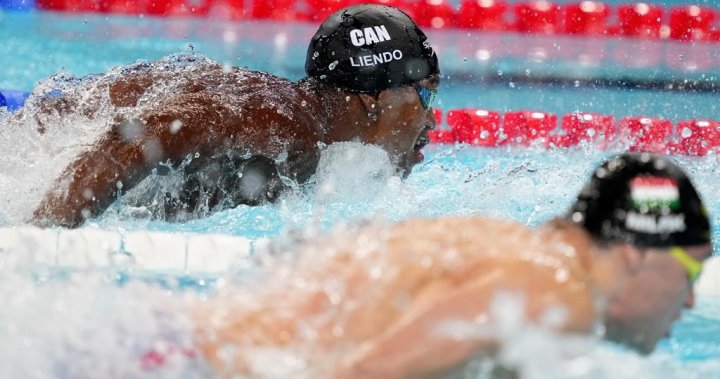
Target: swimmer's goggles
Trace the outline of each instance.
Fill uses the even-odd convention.
[[[698,278],[701,272],[703,267],[703,263],[694,258],[687,253],[683,248],[675,246],[670,249],[670,254],[676,261],[680,263],[687,272],[688,278],[691,284]]]
[[[434,102],[437,94],[437,92],[427,87],[420,84],[415,84],[414,87],[418,95],[421,104],[425,110],[432,108]]]

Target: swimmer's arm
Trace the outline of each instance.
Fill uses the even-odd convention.
[[[446,322],[460,321],[464,325],[473,326],[472,322],[487,315],[494,294],[508,276],[522,275],[526,280],[524,290],[526,294],[525,315],[527,319],[536,321],[544,315],[546,311],[563,303],[567,311],[565,322],[557,329],[569,332],[589,332],[594,319],[595,311],[587,293],[575,291],[570,285],[552,280],[552,272],[533,272],[531,267],[522,266],[515,272],[497,269],[492,272],[486,272],[479,278],[460,287],[443,289],[444,295],[418,305],[376,339],[368,342],[346,360],[338,371],[338,378],[414,378],[440,374],[456,367],[474,356],[493,356],[499,347],[498,342],[490,335],[485,335],[486,329],[478,328],[475,337],[459,339],[437,331]]]
[[[494,341],[489,338],[478,338],[456,339],[440,331],[444,322],[472,322],[477,316],[486,312],[489,302],[490,292],[487,280],[479,280],[459,288],[449,290],[446,295],[432,302],[425,302],[409,312],[377,339],[367,342],[354,354],[346,360],[338,371],[337,377],[345,379],[356,378],[412,378],[441,373],[454,367],[463,362],[473,355],[480,354],[492,355],[497,347]]]
[[[90,151],[84,153],[66,168],[34,211],[31,222],[38,225],[45,226],[53,225],[69,227],[77,227],[87,218],[96,216],[107,208],[115,198],[115,194],[121,182],[124,189],[130,188],[146,175],[148,168],[143,149],[143,145],[136,142],[126,142],[119,135],[112,133]]]

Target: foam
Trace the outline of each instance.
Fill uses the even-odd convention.
[[[695,288],[696,295],[720,296],[720,256],[713,256],[705,262],[703,272],[696,283]]]

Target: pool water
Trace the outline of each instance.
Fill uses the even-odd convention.
[[[614,115],[618,117],[643,115],[678,120],[696,118],[720,119],[720,109],[715,99],[717,90],[706,90],[720,87],[720,63],[717,45],[668,42],[638,44],[636,40],[588,39],[561,36],[553,38],[447,30],[429,32],[430,37],[441,58],[442,69],[448,78],[441,88],[438,107],[442,109],[477,107],[502,111],[524,109],[542,110],[561,114],[580,110]],[[317,27],[309,23],[207,21],[189,18],[173,19],[143,18],[86,14],[78,15],[47,13],[0,13],[0,36],[11,53],[0,56],[0,89],[30,90],[42,79],[63,68],[78,76],[107,71],[111,67],[140,60],[154,60],[172,53],[195,51],[222,63],[264,70],[296,80],[304,75],[304,60],[307,43]],[[623,80],[632,82],[640,79],[651,83],[677,87],[687,81],[695,84],[692,90],[651,91],[613,85]],[[708,61],[701,68],[674,66],[666,57],[682,57],[691,63],[694,59]],[[650,60],[646,67],[635,67],[627,62],[637,55],[657,56],[657,62]],[[527,78],[553,78],[558,84],[536,83]],[[531,58],[529,51],[545,50],[545,59]],[[593,58],[590,62],[567,57],[584,54]],[[478,50],[486,54],[483,59],[478,58]],[[511,46],[523,46],[521,53]]]
[[[221,233],[256,240],[266,238],[287,239],[288,231],[312,228],[329,229],[338,224],[363,219],[399,220],[446,215],[476,215],[512,219],[533,227],[566,210],[594,166],[610,153],[588,145],[567,150],[523,149],[484,149],[462,145],[428,146],[425,160],[404,182],[396,177],[377,149],[352,143],[330,146],[312,183],[284,194],[276,204],[256,207],[243,206],[184,223],[171,223],[139,217],[121,200],[84,228],[118,231],[152,231],[190,233]],[[196,360],[180,358],[157,371],[147,371],[135,363],[148,345],[183,344],[191,339],[191,321],[178,309],[191,300],[206,297],[241,276],[244,258],[238,257],[231,270],[200,278],[191,273],[143,272],[123,263],[89,269],[61,269],[36,263],[31,255],[0,254],[0,302],[5,305],[0,315],[0,377],[75,377],[92,372],[98,377],[155,377],[182,378],[209,377],[206,366]],[[63,67],[66,73],[85,75],[140,60],[158,59],[176,52],[194,52],[231,65],[247,66],[296,79],[301,77],[306,44],[315,26],[302,24],[180,20],[41,13],[0,13],[0,36],[10,54],[0,55],[0,88],[28,90]],[[694,117],[720,119],[715,93],[706,91],[654,91],[586,84],[586,79],[626,76],[669,82],[685,77],[712,84],[720,70],[720,62],[702,72],[681,70],[663,65],[629,70],[606,54],[599,65],[580,66],[563,58],[529,61],[508,55],[497,47],[498,58],[485,62],[465,58],[464,39],[485,44],[485,35],[449,32],[431,33],[431,40],[437,44],[445,74],[440,91],[440,108],[480,107],[498,110],[537,109],[561,114],[581,110],[623,116],[634,115],[661,116],[675,121]],[[709,296],[700,298],[696,308],[686,313],[656,353],[646,358],[597,340],[565,341],[556,336],[528,333],[510,347],[505,358],[524,366],[523,378],[720,378],[720,299]],[[57,131],[41,138],[20,123],[12,123],[2,114],[0,132],[0,226],[20,226],[41,194],[38,183],[46,183],[68,162],[78,141],[91,140],[96,125],[65,120]],[[702,158],[676,157],[689,171],[709,209],[716,236],[720,230],[720,181],[716,181],[719,159],[714,155]],[[522,77],[526,72],[579,80],[577,84],[553,84],[506,80],[502,76]],[[503,36],[500,45],[538,43],[530,37]],[[278,371],[269,377],[287,377],[282,360],[275,361]],[[616,45],[604,47],[609,52],[621,49]]]

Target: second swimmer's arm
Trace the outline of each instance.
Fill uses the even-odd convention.
[[[490,336],[465,336],[461,338],[440,333],[444,322],[458,321],[472,323],[480,316],[484,319],[489,317],[488,312],[495,293],[504,289],[513,293],[520,291],[526,295],[525,319],[537,321],[548,310],[561,305],[568,311],[563,324],[556,327],[567,332],[588,332],[594,319],[595,312],[589,293],[579,285],[575,286],[569,285],[570,281],[561,283],[553,279],[554,270],[533,269],[532,265],[519,264],[514,267],[496,267],[492,270],[483,272],[478,278],[459,287],[447,287],[443,289],[443,295],[417,304],[383,334],[362,346],[355,354],[345,361],[336,377],[345,379],[358,378],[414,378],[441,373],[453,368],[469,359],[474,355],[493,355],[499,346],[497,341]]]
[[[489,303],[490,291],[486,280],[479,280],[459,288],[448,289],[446,295],[433,301],[424,302],[410,311],[378,338],[365,344],[343,364],[336,376],[343,379],[376,378],[393,379],[417,377],[438,373],[452,368],[482,350],[489,352],[495,351],[495,344],[492,340],[471,338],[460,340],[442,334],[439,330],[444,321],[463,321],[470,322],[478,315],[486,311]]]
[[[148,169],[142,144],[135,142],[128,142],[116,133],[111,133],[93,149],[83,154],[67,167],[56,181],[35,210],[33,214],[32,222],[39,225],[55,225],[69,227],[77,227],[87,218],[95,216],[107,208],[112,202],[119,187],[130,188],[145,176]]]

